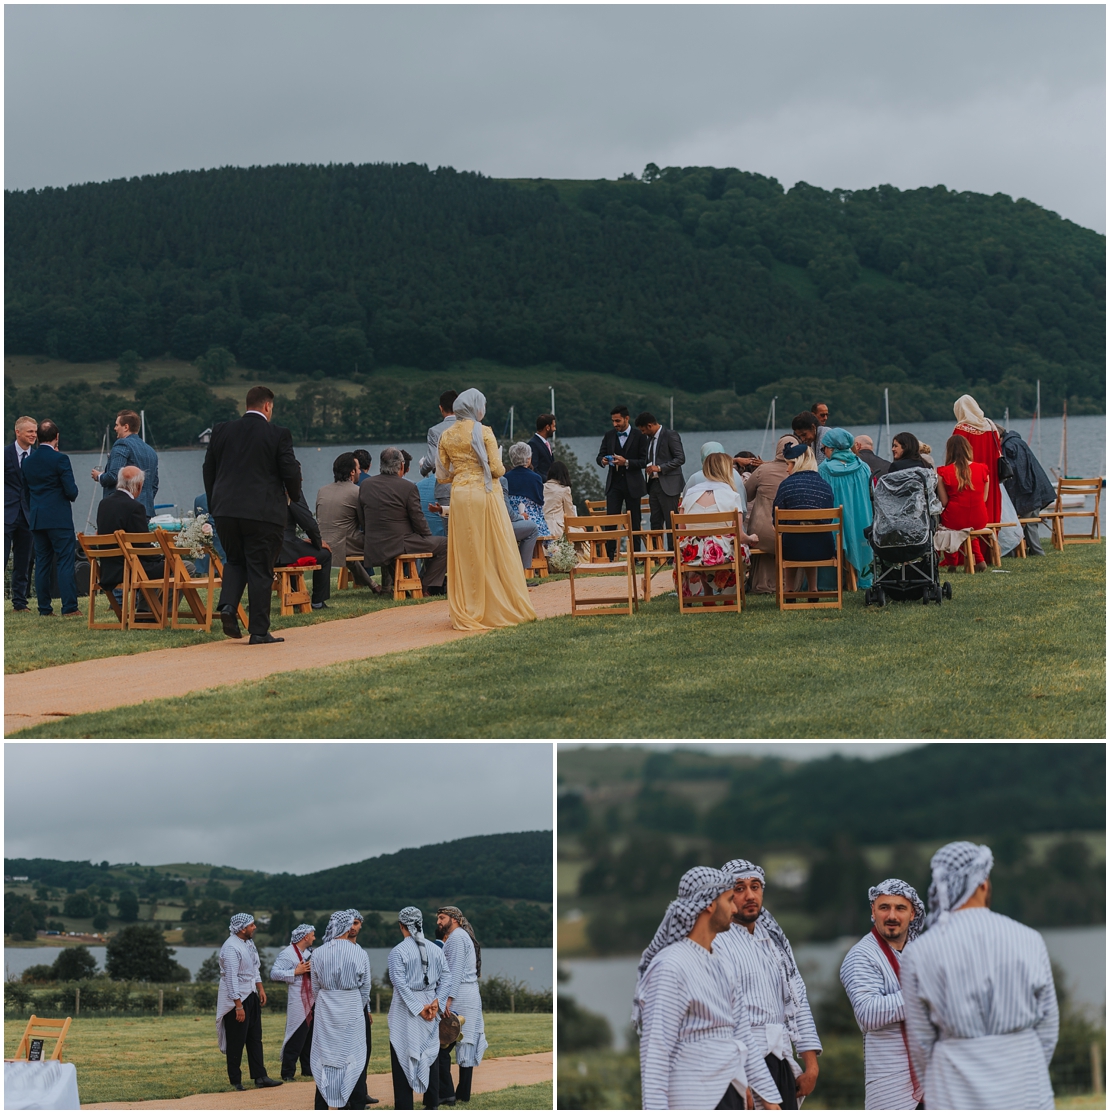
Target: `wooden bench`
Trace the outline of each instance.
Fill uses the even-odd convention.
[[[429,552],[401,554],[395,560],[393,583],[393,600],[403,600],[407,598],[420,599],[425,598],[417,564],[418,560],[432,558],[433,554]]]
[[[321,567],[319,564],[294,566],[283,566],[274,568],[274,590],[279,591],[280,605],[280,615],[285,616],[311,611],[311,595],[306,586],[305,573],[318,571]]]
[[[337,581],[337,591],[350,587],[354,585],[354,577],[348,566],[355,564],[363,564],[364,560],[361,554],[349,554],[345,559],[344,565],[339,569]]]

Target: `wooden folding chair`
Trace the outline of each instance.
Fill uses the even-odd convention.
[[[742,530],[739,510],[698,513],[673,513],[671,519],[675,547],[674,555],[680,614],[707,614],[719,611],[742,611],[745,603],[745,580],[746,570],[739,538]],[[733,554],[729,561],[713,565],[705,565],[696,561],[686,562],[682,556],[683,546],[694,540],[731,535]],[[683,593],[684,577],[692,574],[705,576],[731,570],[735,580],[733,588],[717,594],[693,595],[687,596]]]
[[[835,508],[824,508],[793,510],[774,508],[776,539],[777,589],[779,610],[807,609],[842,609],[843,584],[842,553],[843,506]],[[784,535],[795,535],[835,533],[835,553],[833,557],[822,561],[788,561],[783,559],[782,544]],[[784,573],[787,568],[816,568],[831,567],[836,570],[837,586],[835,590],[819,590],[816,584],[810,585],[807,589],[784,591]],[[817,602],[809,602],[798,597],[817,597]],[[786,595],[793,596],[794,602],[788,604],[785,600]]]
[[[651,599],[651,578],[656,566],[662,567],[673,560],[673,551],[666,548],[665,541],[666,537],[671,531],[666,529],[632,531],[632,537],[642,537],[645,549],[634,552],[634,561],[644,562],[643,587],[643,597],[645,602]]]
[[[616,515],[565,516],[565,524],[569,537],[571,529],[585,532],[574,536],[575,542],[586,542],[589,548],[588,559],[569,572],[572,616],[631,614],[638,609],[638,597],[635,579],[635,566],[630,512]],[[626,591],[623,595],[591,596],[579,599],[577,593],[576,576],[613,575],[624,572],[626,579]],[[614,543],[616,548],[613,561],[608,558],[607,543]]]
[[[41,1039],[45,1041],[53,1038],[56,1042],[50,1057],[40,1056],[42,1060],[62,1061],[64,1042],[73,1018],[57,1019],[40,1018],[32,1014],[14,1055],[13,1060],[29,1060],[32,1040]]]
[[[213,563],[208,561],[206,575],[197,577],[190,574],[184,559],[192,556],[191,549],[174,544],[174,534],[156,527],[155,535],[164,554],[170,574],[170,602],[169,615],[171,629],[193,629],[211,631],[215,599],[216,581]],[[203,588],[207,595],[202,600],[200,592]],[[186,609],[182,615],[182,603]]]
[[[590,500],[586,499],[585,504],[589,515],[606,515],[607,500]]]
[[[210,564],[215,570],[215,588],[222,588],[222,584],[224,572],[224,565],[217,552],[214,549],[210,551]],[[245,628],[248,624],[248,617],[241,601],[237,609],[237,615],[240,622]]]
[[[167,623],[170,592],[171,572],[154,533],[128,533],[120,529],[115,535],[122,550],[129,573],[128,591],[124,598],[124,612],[128,629],[164,629]],[[149,575],[141,562],[143,558],[157,557],[162,563],[162,575],[158,577]],[[140,596],[147,605],[148,611],[138,611],[138,604]]]
[[[1061,478],[1057,484],[1057,497],[1052,511],[1041,511],[1039,517],[1051,523],[1053,547],[1061,551],[1066,544],[1089,544],[1101,541],[1101,530],[1099,516],[1103,477],[1088,478]],[[1092,518],[1090,534],[1069,534],[1065,532],[1065,518]],[[1065,509],[1064,499],[1068,496],[1083,496],[1084,502],[1089,495],[1094,495],[1094,509]]]
[[[129,567],[115,534],[99,535],[86,535],[78,532],[77,539],[90,564],[88,629],[107,629],[124,630],[126,625],[123,606],[115,599],[114,590],[102,589],[100,582],[100,561],[106,558],[120,558],[123,562],[123,581],[120,586],[122,599],[126,601],[129,588]],[[97,622],[95,618],[97,592],[102,592],[116,618],[114,622]]]
[[[311,595],[306,585],[305,574],[317,571],[322,567],[318,564],[307,565],[279,566],[274,568],[274,583],[273,590],[279,592],[280,614],[285,617],[297,613],[306,613],[311,611]]]
[[[963,546],[965,574],[974,574],[975,570],[974,552],[972,544],[972,538],[980,538],[987,548],[986,560],[994,567],[1001,567],[1001,553],[997,530],[991,526],[985,528],[969,530]]]

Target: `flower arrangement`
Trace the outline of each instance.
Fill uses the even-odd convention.
[[[578,557],[574,545],[564,536],[548,548],[547,557],[549,569],[559,573],[568,573],[578,565]]]
[[[192,557],[198,559],[204,556],[212,547],[213,528],[207,514],[201,514],[190,519],[186,519],[181,529],[174,537],[174,545],[184,548],[188,548]]]

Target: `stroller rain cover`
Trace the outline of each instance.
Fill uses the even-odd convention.
[[[940,515],[943,509],[936,493],[937,474],[930,469],[914,467],[880,475],[873,491],[873,515],[872,540],[880,547],[927,545],[931,535],[931,517]]]

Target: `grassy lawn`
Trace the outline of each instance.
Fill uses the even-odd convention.
[[[362,738],[369,724],[384,737],[537,737],[807,737],[814,732],[833,737],[1105,737],[1105,557],[1100,545],[1074,547],[1036,559],[1006,561],[1002,573],[949,573],[955,599],[940,606],[908,603],[865,609],[862,592],[847,597],[843,611],[779,612],[771,597],[754,597],[744,615],[679,616],[674,597],[656,597],[633,618],[557,618],[443,646],[282,675],[281,681],[250,682],[32,727],[18,734],[28,737],[179,737],[182,724],[209,724],[220,737]],[[636,700],[621,706],[619,717],[598,694],[626,688],[634,677]]]
[[[162,1017],[76,1018],[71,1025],[64,1050],[64,1059],[77,1065],[80,1096],[85,1103],[177,1098],[189,1095],[230,1091],[224,1058],[216,1046],[214,1014]],[[509,1056],[552,1050],[553,1044],[553,1014],[487,1014],[484,1022],[490,1047],[486,1057]],[[263,1043],[268,1071],[274,1077],[279,1076],[279,1053],[285,1025],[285,1014],[263,1012]],[[374,1021],[370,1074],[390,1072],[387,1018],[378,1015]],[[5,1021],[5,1056],[12,1056],[27,1022],[23,1019]],[[477,1096],[471,1105],[480,1108],[514,1108],[515,1102],[494,1099],[505,1092],[495,1092],[487,1096]],[[548,1083],[546,1108],[550,1109],[551,1087]],[[519,1088],[531,1098],[535,1087]],[[393,1095],[375,1095],[385,1101]]]

